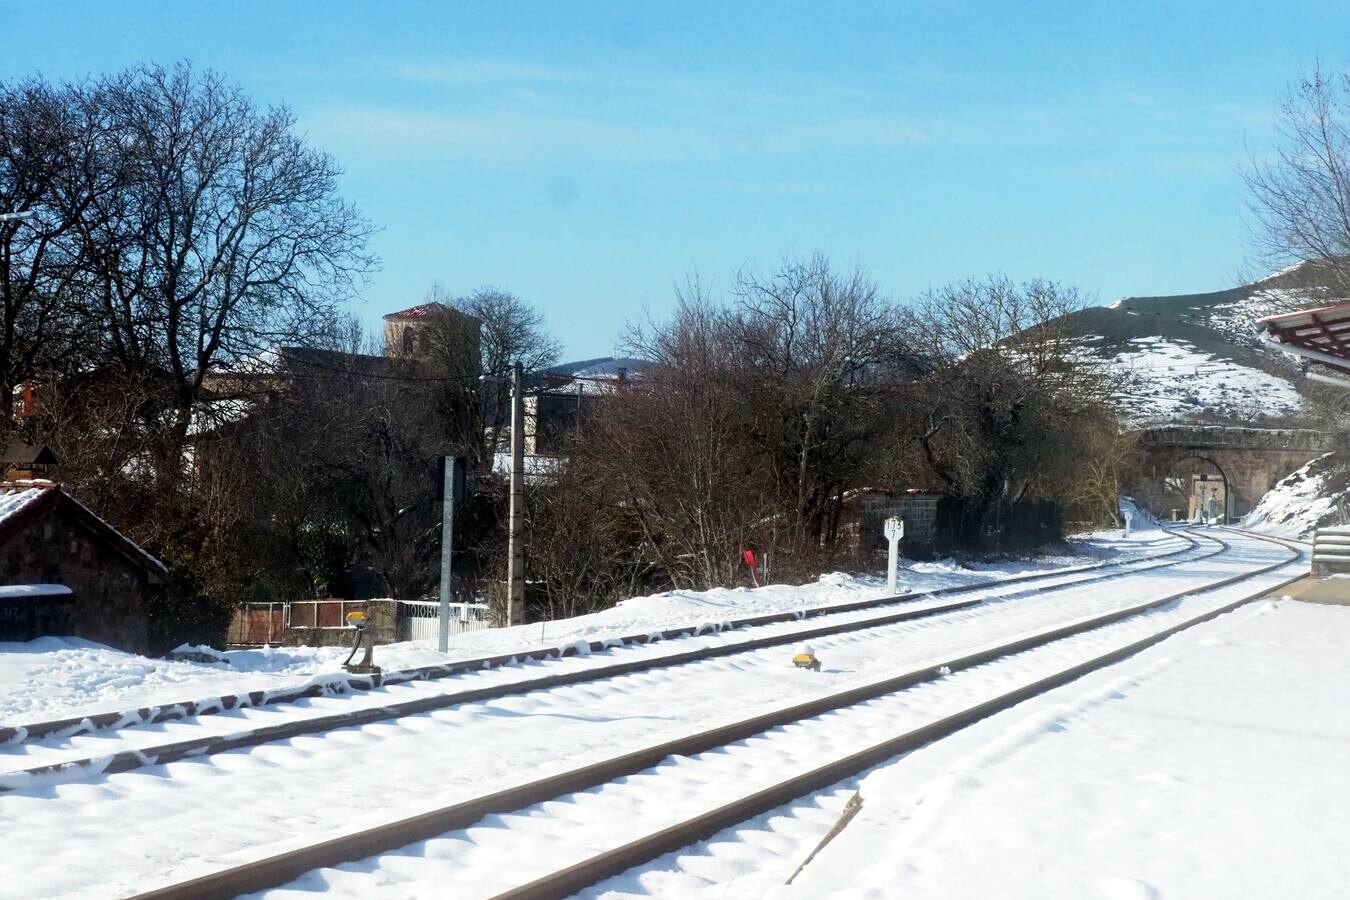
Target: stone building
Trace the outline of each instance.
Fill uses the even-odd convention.
[[[861,488],[846,492],[842,501],[837,533],[840,544],[862,559],[886,551],[887,545],[883,529],[885,519],[894,516],[903,520],[905,529],[900,551],[906,556],[921,557],[929,555],[936,538],[935,520],[941,494],[916,490],[889,490],[873,488]]]
[[[7,476],[0,486],[0,640],[30,640],[45,634],[74,635],[135,653],[148,650],[148,603],[153,593],[161,588],[168,575],[165,565],[116,530],[51,480],[55,473],[49,450],[20,444],[6,453]]]
[[[384,356],[394,358],[461,357],[466,371],[477,372],[479,367],[481,320],[440,302],[429,302],[383,316],[385,331]]]

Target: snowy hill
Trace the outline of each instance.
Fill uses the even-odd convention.
[[[1335,302],[1325,289],[1315,284],[1315,273],[1306,265],[1293,267],[1243,287],[1203,294],[1126,298],[1108,306],[1085,309],[1070,317],[1070,336],[1082,352],[1109,363],[1119,374],[1118,400],[1134,424],[1194,420],[1243,424],[1293,424],[1303,409],[1298,367],[1282,354],[1267,349],[1257,340],[1257,321],[1266,315]]]
[[[1310,462],[1281,480],[1268,492],[1242,521],[1243,527],[1259,532],[1291,538],[1309,538],[1319,526],[1340,524],[1339,502],[1350,500],[1350,472],[1337,454],[1329,453]]]

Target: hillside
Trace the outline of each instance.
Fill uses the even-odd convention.
[[[1069,333],[1084,353],[1108,362],[1120,374],[1118,400],[1136,425],[1167,421],[1208,421],[1275,425],[1295,422],[1303,411],[1303,389],[1297,365],[1284,355],[1266,348],[1256,339],[1257,320],[1271,314],[1333,302],[1325,288],[1316,286],[1307,266],[1297,266],[1241,287],[1201,294],[1125,298],[1105,307],[1086,308],[1070,317]]]
[[[1290,538],[1310,537],[1318,527],[1342,524],[1341,507],[1350,501],[1350,471],[1342,454],[1329,453],[1315,459],[1278,482],[1260,501],[1242,521],[1243,528]]]

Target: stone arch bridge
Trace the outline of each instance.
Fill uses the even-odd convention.
[[[1216,505],[1230,518],[1245,515],[1274,484],[1316,457],[1343,446],[1342,435],[1308,429],[1275,429],[1198,425],[1170,425],[1146,429],[1138,433],[1140,453],[1139,469],[1127,480],[1126,489],[1151,507],[1155,514],[1166,518],[1176,506],[1179,490],[1189,496],[1196,490],[1225,498]]]

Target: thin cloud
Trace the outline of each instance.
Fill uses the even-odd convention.
[[[479,114],[438,113],[376,105],[328,106],[305,118],[302,125],[320,141],[444,156],[493,160],[539,158],[564,158],[624,162],[660,162],[760,154],[786,155],[823,149],[882,148],[916,144],[928,139],[928,131],[916,123],[874,115],[863,116],[841,115],[795,117],[705,113],[703,117],[676,115],[654,122],[632,118],[561,114],[543,115],[508,111]]]
[[[466,58],[421,63],[395,62],[385,67],[397,79],[428,85],[461,88],[570,88],[579,91],[594,90],[653,100],[696,102],[745,103],[790,107],[805,103],[874,102],[886,98],[887,94],[867,88],[804,77],[776,79],[772,87],[757,85],[729,74],[721,77],[691,75],[686,73],[593,69],[571,69],[522,63],[507,59]]]
[[[542,84],[562,84],[575,81],[575,77],[565,70],[496,59],[463,59],[419,65],[400,63],[393,65],[394,76],[402,79],[429,84],[471,87],[533,83]]]

